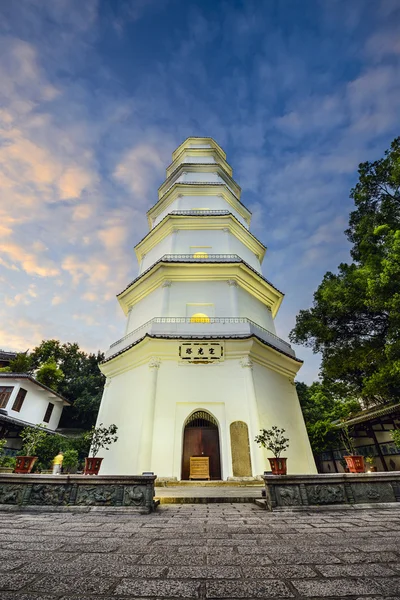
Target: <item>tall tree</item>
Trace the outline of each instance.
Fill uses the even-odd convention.
[[[396,401],[400,394],[400,137],[395,139],[383,158],[374,162],[364,162],[359,167],[359,181],[351,193],[356,208],[350,215],[349,227],[346,233],[353,245],[351,252],[353,263],[339,265],[338,273],[327,272],[314,295],[313,306],[307,310],[301,310],[296,320],[296,325],[289,336],[292,342],[306,345],[322,354],[321,373],[325,382],[340,383],[345,393],[351,397],[362,398],[366,405]]]
[[[333,425],[333,421],[346,418],[351,414],[360,410],[360,405],[355,399],[343,399],[341,395],[341,386],[333,385],[326,387],[323,383],[315,382],[308,386],[302,382],[296,382],[296,387],[307,430],[313,452],[317,455],[327,449],[331,449],[340,444],[340,430]]]
[[[95,354],[82,351],[77,343],[62,343],[57,340],[45,340],[28,355],[19,355],[10,365],[11,372],[27,372],[33,374],[43,383],[54,389],[68,400],[73,401],[73,406],[64,408],[60,425],[88,429],[95,423],[103,390],[105,378],[101,372],[98,365],[104,358],[104,354],[99,352]]]

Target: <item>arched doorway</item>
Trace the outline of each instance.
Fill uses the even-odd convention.
[[[184,432],[182,460],[182,469],[181,476],[182,480],[188,480],[190,468],[190,457],[199,456],[209,456],[210,474],[211,479],[220,480],[221,476],[220,449],[218,424],[214,417],[209,413],[205,411],[196,411],[186,420]]]

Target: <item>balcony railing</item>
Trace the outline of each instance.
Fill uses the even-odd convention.
[[[289,343],[283,340],[268,330],[248,318],[236,317],[209,317],[208,320],[192,321],[190,317],[155,317],[117,341],[111,345],[109,349],[106,353],[106,359],[118,353],[146,335],[147,334],[156,336],[173,337],[181,336],[186,338],[203,336],[222,337],[248,337],[253,334],[259,337],[277,349],[282,351],[294,357],[295,354]]]
[[[197,215],[204,216],[202,215],[209,216],[216,216],[221,215],[223,216],[228,215],[231,213],[227,210],[211,210],[207,209],[203,210],[194,209],[190,210],[175,210],[170,212],[169,214],[176,215],[188,215],[188,216],[192,215],[197,216]]]
[[[161,257],[160,261],[165,262],[177,262],[181,261],[188,262],[242,262],[243,259],[237,254],[209,254],[205,251],[200,251],[195,254],[166,254]]]

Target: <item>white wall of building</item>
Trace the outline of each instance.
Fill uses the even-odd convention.
[[[219,429],[222,479],[232,476],[232,461],[230,439],[230,424],[235,421],[243,421],[248,425],[253,476],[261,475],[264,470],[269,470],[268,455],[255,444],[254,439],[260,428],[275,424],[286,429],[292,441],[288,453],[290,473],[307,473],[316,472],[307,437],[304,433],[304,424],[293,386],[285,376],[257,365],[252,368],[243,367],[240,359],[229,359],[219,364],[193,365],[171,360],[162,360],[156,374],[146,364],[114,377],[105,391],[98,422],[108,425],[114,422],[118,427],[118,443],[113,445],[108,452],[104,452],[102,474],[136,474],[145,471],[152,471],[161,477],[175,477],[180,479],[183,447],[183,436],[185,421],[194,411],[205,410],[212,414],[218,422]],[[146,418],[151,380],[155,375],[156,379],[152,435],[152,442],[147,438],[147,448],[142,438]],[[105,402],[107,393],[112,395],[112,402]],[[248,382],[254,376],[254,387]],[[143,454],[148,456],[147,462],[143,462]]]
[[[188,305],[198,305],[196,312],[202,312],[211,317],[243,317],[251,320],[276,335],[274,323],[270,310],[258,300],[246,292],[239,286],[230,286],[227,281],[174,281],[165,287],[161,285],[133,306],[128,317],[125,335],[133,331],[154,317],[179,317],[192,316],[188,312]],[[200,333],[202,324],[198,324]]]
[[[166,254],[193,254],[198,251],[203,251],[209,254],[236,254],[251,266],[261,272],[260,262],[253,252],[234,235],[228,231],[199,229],[200,230],[188,230],[182,229],[170,234],[164,238],[153,248],[149,251],[143,259],[140,266],[140,273],[142,273],[163,256]]]
[[[57,397],[52,396],[49,392],[27,379],[15,379],[11,378],[0,378],[0,386],[12,386],[13,390],[10,398],[5,408],[9,417],[13,417],[34,425],[39,424],[45,425],[48,429],[55,430],[58,426],[63,407],[63,402]],[[20,411],[11,410],[20,388],[26,389],[27,393]],[[50,420],[47,424],[43,420],[50,401],[54,406]]]
[[[276,335],[275,324],[270,310],[260,301],[244,290],[239,286],[237,289],[239,313],[237,316],[251,319],[252,321]]]
[[[288,459],[288,472],[293,474],[310,473],[315,472],[315,464],[308,438],[303,416],[298,399],[295,384],[286,377],[268,369],[258,364],[254,364],[253,369],[254,384],[258,404],[260,428],[270,429],[274,425],[280,428],[285,428],[286,436],[290,440],[288,449],[284,454]]]
[[[155,220],[153,226],[155,226],[168,214],[173,211],[182,210],[223,210],[231,212],[247,229],[248,225],[246,222],[234,208],[221,196],[216,195],[214,196],[205,196],[195,195],[191,196],[183,195],[172,202],[168,206]]]

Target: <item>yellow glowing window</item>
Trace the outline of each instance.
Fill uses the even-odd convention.
[[[193,254],[193,257],[197,259],[204,259],[208,258],[208,253],[207,253],[203,251],[198,251]]]
[[[210,321],[210,319],[206,314],[202,313],[196,313],[192,315],[190,321],[194,323],[209,323]]]

